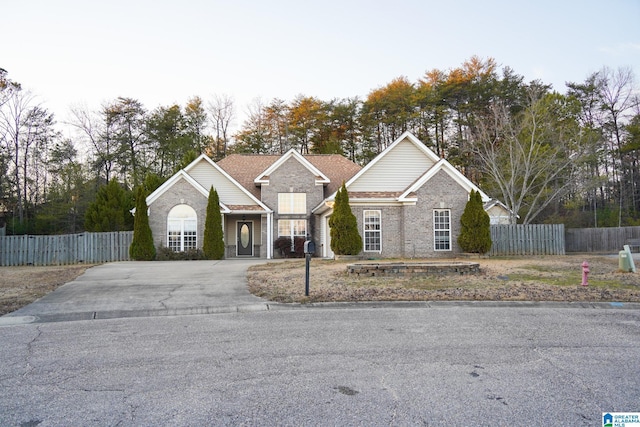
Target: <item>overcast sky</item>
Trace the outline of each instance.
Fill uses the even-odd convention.
[[[33,92],[61,121],[67,118],[70,105],[83,104],[93,109],[120,96],[138,99],[148,110],[177,103],[183,106],[195,94],[207,101],[215,94],[234,97],[239,118],[254,98],[261,98],[266,102],[276,97],[289,101],[300,94],[326,100],[358,96],[363,100],[369,92],[402,75],[415,83],[427,70],[455,68],[474,55],[494,58],[501,67],[508,66],[527,80],[540,79],[564,94],[566,81],[580,82],[603,67],[631,66],[640,82],[640,0],[542,0],[532,1],[426,0],[361,1],[341,0],[308,1],[129,0],[2,0],[0,11],[0,67],[7,70],[10,78]]]

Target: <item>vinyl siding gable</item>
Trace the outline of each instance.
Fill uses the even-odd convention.
[[[202,160],[188,169],[188,174],[208,191],[213,186],[216,190],[219,196],[221,202],[227,205],[256,205],[256,202],[219,171],[205,160]]]
[[[347,187],[349,191],[358,192],[398,192],[403,191],[420,177],[429,169],[434,165],[433,160],[427,156],[425,152],[420,149],[413,143],[407,139],[404,139],[395,146]]]

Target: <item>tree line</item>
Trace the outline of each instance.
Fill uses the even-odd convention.
[[[246,119],[235,133],[231,127],[236,115],[234,100],[228,96],[215,96],[206,101],[196,95],[184,105],[161,106],[148,111],[139,100],[121,97],[106,103],[96,110],[75,106],[63,123],[76,130],[73,137],[64,137],[53,114],[4,70],[0,68],[0,228],[5,221],[8,233],[64,233],[107,228],[131,229],[134,221],[127,214],[134,205],[133,191],[143,187],[147,194],[202,152],[217,160],[231,153],[281,154],[293,148],[302,153],[341,154],[363,166],[406,131],[410,131],[441,157],[447,159],[486,192],[509,206],[517,222],[560,222],[572,227],[640,225],[640,111],[637,88],[632,70],[603,68],[580,82],[567,82],[565,94],[540,81],[527,82],[510,67],[499,68],[495,60],[473,57],[454,69],[428,71],[414,82],[403,76],[370,91],[365,99],[353,98],[326,100],[300,95],[291,100],[254,101],[247,109]],[[114,219],[105,212],[123,212]]]

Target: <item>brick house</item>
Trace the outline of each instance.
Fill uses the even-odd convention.
[[[315,240],[318,256],[332,257],[328,224],[336,191],[345,181],[348,191],[352,210],[358,220],[359,230],[364,242],[363,256],[377,258],[450,256],[460,252],[457,242],[460,218],[472,190],[481,191],[445,160],[441,159],[410,133],[405,133],[363,168],[339,155],[302,155],[293,149],[283,155],[253,155],[233,154],[215,163],[204,154],[173,176],[147,198],[150,226],[157,246],[165,246],[178,251],[194,248],[201,248],[209,189],[213,186],[219,194],[227,257],[258,257],[270,259],[279,256],[273,244],[280,237],[300,237]],[[509,215],[503,204],[490,198],[480,191],[493,223],[503,222]]]

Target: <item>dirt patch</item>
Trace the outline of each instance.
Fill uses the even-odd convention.
[[[69,265],[65,266],[31,266],[9,267],[0,267],[0,315],[7,314],[25,306],[51,292],[60,286],[73,280],[85,272],[91,265]]]
[[[347,262],[312,259],[310,271],[310,297],[305,296],[304,260],[273,262],[250,268],[248,278],[250,291],[255,295],[277,302],[377,301],[405,301],[414,300],[433,301],[442,300],[565,301],[569,302],[586,301],[596,302],[603,301],[640,302],[640,274],[618,272],[618,258],[591,256],[550,256],[545,257],[511,258],[481,258],[472,260],[480,263],[480,273],[474,275],[440,276],[412,278],[377,277],[359,277],[347,274]],[[581,264],[584,259],[590,263],[589,287],[581,286],[582,271]],[[452,259],[439,261],[457,262],[470,260]]]

